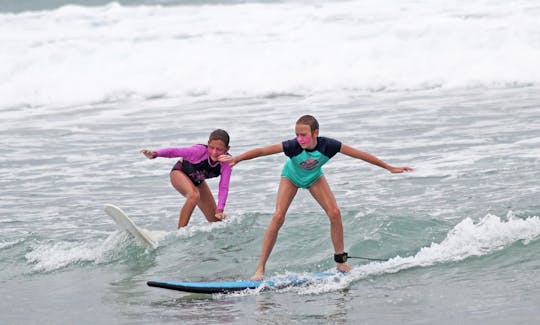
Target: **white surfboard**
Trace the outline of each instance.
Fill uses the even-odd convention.
[[[149,248],[154,249],[158,247],[157,243],[134,223],[127,215],[126,213],[116,206],[111,204],[105,204],[104,208],[106,212],[115,222],[120,229],[128,231],[138,242],[144,245]]]

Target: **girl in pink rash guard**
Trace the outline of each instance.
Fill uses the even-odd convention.
[[[231,166],[226,162],[222,162],[218,161],[219,156],[228,155],[229,145],[229,136],[227,132],[218,128],[210,134],[207,145],[199,144],[183,148],[165,148],[154,151],[146,149],[140,150],[147,158],[152,159],[157,157],[176,158],[180,158],[170,172],[170,179],[173,186],[176,190],[186,198],[186,200],[180,212],[178,228],[187,226],[195,206],[199,207],[209,222],[215,222],[223,220],[226,216],[223,211],[227,200],[231,171]],[[211,178],[220,176],[217,205],[208,185],[205,181],[205,179]]]

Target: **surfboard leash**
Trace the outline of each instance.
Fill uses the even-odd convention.
[[[387,261],[390,259],[383,259],[367,257],[357,256],[348,256],[349,260],[351,258],[367,260],[372,261]]]
[[[344,263],[348,260],[347,259],[353,258],[358,259],[362,259],[372,261],[387,261],[390,259],[383,259],[367,257],[357,256],[349,256],[347,252],[345,252],[341,254],[334,254],[334,261],[338,263]]]

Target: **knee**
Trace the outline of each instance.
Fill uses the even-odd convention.
[[[200,192],[196,189],[194,189],[194,190],[187,193],[186,198],[188,200],[196,203],[199,202],[200,198]]]
[[[276,228],[276,230],[279,230],[284,223],[285,219],[285,213],[280,212],[276,212],[273,217],[271,223],[272,226]]]
[[[337,222],[341,222],[341,214],[340,209],[336,207],[326,212],[329,218],[331,223]]]

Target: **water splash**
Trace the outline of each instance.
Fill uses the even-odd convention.
[[[36,243],[31,245],[31,251],[24,255],[27,261],[31,265],[33,272],[49,272],[59,270],[70,266],[77,265],[82,266],[88,264],[98,265],[111,263],[123,259],[137,258],[137,254],[147,254],[147,250],[143,247],[139,246],[135,241],[127,232],[115,231],[102,242],[90,242],[86,241],[80,242],[62,241],[58,242]],[[129,248],[134,248],[135,253],[133,254]]]
[[[450,231],[441,243],[433,243],[429,246],[421,248],[415,256],[405,257],[397,256],[385,262],[374,262],[354,268],[348,275],[334,279],[325,280],[318,284],[300,289],[300,293],[307,294],[316,294],[346,288],[352,283],[369,277],[384,274],[395,273],[407,269],[418,267],[424,267],[451,262],[461,261],[474,256],[484,256],[503,249],[519,241],[526,245],[540,236],[540,217],[534,216],[523,219],[515,217],[510,214],[507,220],[502,219],[494,215],[489,214],[477,222],[469,218],[465,218]]]

